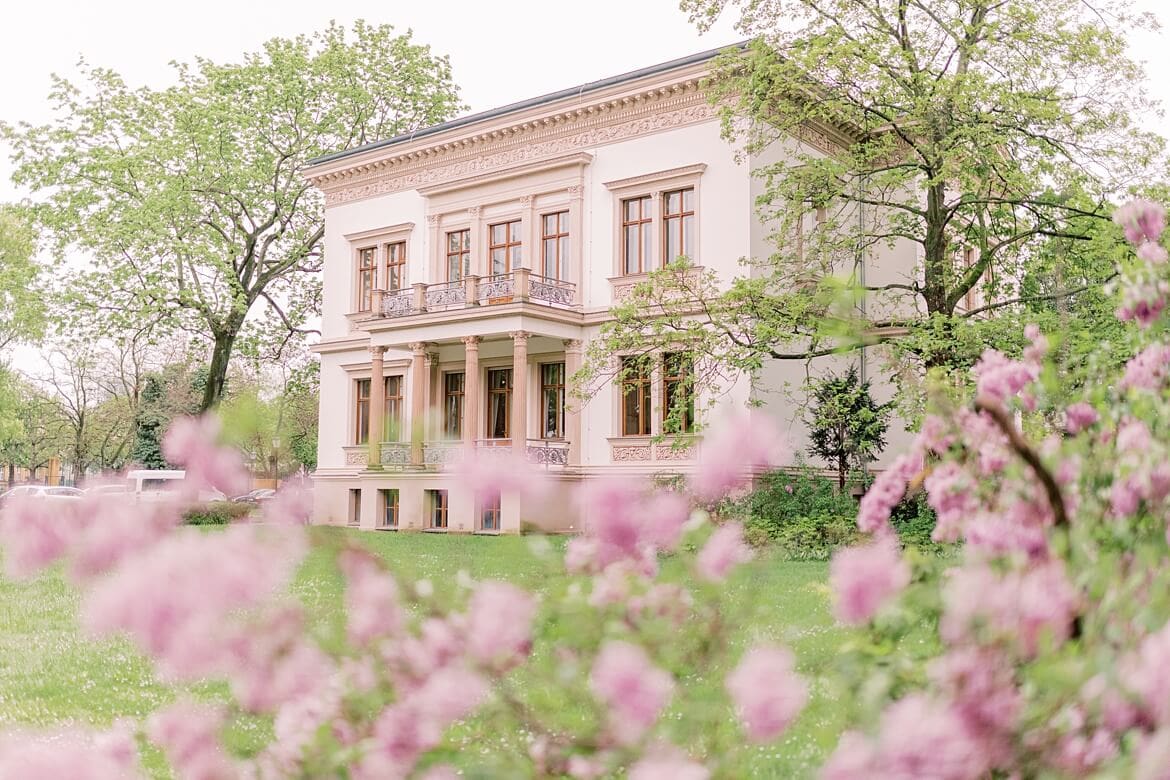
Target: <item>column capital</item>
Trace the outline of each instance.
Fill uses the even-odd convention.
[[[427,217],[428,224],[433,227],[438,227],[440,223],[441,219],[441,214],[428,214]]]
[[[482,340],[482,336],[466,336],[461,338],[466,349],[477,349]]]
[[[467,210],[468,215],[473,218],[478,218],[480,211],[480,206],[470,206]]]
[[[412,354],[420,356],[425,355],[427,344],[426,342],[415,342],[408,344]]]
[[[510,336],[515,346],[526,346],[530,334],[525,331],[512,331]]]
[[[425,360],[428,367],[433,366],[439,362],[440,357],[439,353],[435,352],[426,352],[425,355]]]
[[[369,352],[372,360],[383,360],[387,347],[380,345],[374,345],[369,347]]]
[[[581,353],[583,349],[584,340],[576,339],[564,339],[563,344],[566,352],[573,353]]]
[[[584,195],[584,186],[579,184],[575,185],[571,185],[566,189],[571,199],[583,199]]]
[[[525,195],[520,197],[520,203],[522,208],[528,208],[532,206],[533,200],[533,195]]]

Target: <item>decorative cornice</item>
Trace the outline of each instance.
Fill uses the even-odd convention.
[[[415,225],[415,222],[405,222],[394,225],[351,233],[343,234],[343,238],[349,241],[359,241],[365,239],[387,236],[398,233],[407,233],[412,231]]]
[[[534,162],[527,162],[517,165],[442,181],[435,184],[418,188],[419,193],[428,197],[467,188],[478,184],[525,176],[544,171],[573,167],[582,168],[588,165],[593,159],[593,155],[586,152],[575,152],[573,153]]]
[[[674,84],[592,104],[515,125],[397,154],[310,177],[311,182],[325,193],[328,206],[479,174],[637,136],[646,135],[716,118],[716,112],[700,90],[697,79],[689,79]]]
[[[705,162],[651,173],[602,183],[605,187],[612,190],[632,187],[678,177],[701,175],[708,167]]]

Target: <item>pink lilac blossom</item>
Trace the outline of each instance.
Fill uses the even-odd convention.
[[[503,582],[486,582],[478,584],[470,602],[467,619],[467,650],[470,656],[478,661],[498,670],[510,669],[523,661],[532,649],[532,626],[537,610],[537,603],[533,596],[518,587]]]
[[[695,566],[699,577],[709,582],[722,582],[738,564],[749,562],[754,556],[751,548],[744,542],[743,527],[738,523],[725,523],[716,529],[696,557]]]
[[[617,561],[630,560],[637,562],[649,577],[657,572],[657,564],[654,554],[661,544],[676,544],[688,515],[685,505],[668,498],[656,499],[649,496],[647,484],[631,480],[613,479],[599,481],[582,489],[581,500],[587,537],[591,543],[585,542],[570,547],[567,563],[570,570],[600,570]]]
[[[1125,373],[1119,385],[1121,389],[1142,389],[1152,391],[1158,391],[1165,382],[1170,364],[1170,345],[1157,343],[1148,346],[1127,362]]]
[[[820,771],[820,780],[869,780],[880,777],[877,764],[877,750],[875,744],[863,734],[855,731],[848,731],[842,735],[835,750]]]
[[[339,555],[338,562],[346,580],[345,605],[347,632],[350,642],[361,648],[373,641],[394,636],[402,631],[406,619],[400,605],[397,581],[381,568],[370,555],[347,549]]]
[[[1073,776],[1080,777],[1089,775],[1100,768],[1102,764],[1117,757],[1119,750],[1117,739],[1105,729],[1096,729],[1087,734],[1076,732],[1062,736],[1052,757],[1053,764]]]
[[[17,496],[9,500],[0,512],[0,538],[3,542],[5,569],[9,577],[24,580],[64,556],[69,548],[71,537],[74,532],[75,516],[72,506],[45,499]]]
[[[947,461],[935,467],[924,481],[928,503],[936,514],[936,523],[931,538],[937,542],[954,542],[961,538],[964,526],[977,512],[980,505],[976,495],[974,481],[958,463]]]
[[[1153,241],[1147,241],[1137,248],[1135,253],[1137,257],[1145,262],[1155,265],[1165,263],[1170,256],[1162,245]]]
[[[996,350],[986,349],[973,369],[976,379],[977,394],[1004,404],[1013,397],[1018,395],[1039,376],[1039,367],[1035,364],[1011,360]]]
[[[921,450],[916,449],[898,456],[888,469],[880,473],[860,501],[858,515],[858,526],[863,532],[881,534],[894,532],[888,521],[893,508],[902,500],[908,485],[924,468],[924,459]]]
[[[1065,430],[1071,434],[1076,434],[1097,423],[1101,417],[1092,405],[1086,402],[1077,402],[1067,407],[1065,411]]]
[[[760,414],[742,414],[713,429],[704,439],[700,454],[701,464],[689,483],[691,490],[700,501],[709,503],[716,501],[749,482],[753,475],[774,468],[782,462],[784,454],[783,437],[770,419]]]
[[[1166,306],[1166,297],[1170,290],[1170,285],[1163,281],[1136,280],[1130,279],[1122,289],[1121,303],[1116,312],[1117,319],[1121,321],[1133,321],[1143,328],[1147,328],[1157,321]]]
[[[1030,560],[1043,560],[1048,557],[1049,549],[1046,528],[1052,524],[1053,516],[1045,501],[1023,499],[1012,502],[1005,508],[997,508],[992,511],[980,510],[967,523],[964,534],[972,560],[1022,553]]]
[[[1024,657],[1034,657],[1040,648],[1041,641],[1046,640],[1058,645],[1068,638],[1081,603],[1080,595],[1069,582],[1059,560],[1040,563],[1035,562],[1025,569],[998,574],[985,564],[973,563],[952,571],[943,589],[944,612],[940,624],[940,632],[944,640],[952,645],[961,644],[971,639],[974,631],[990,632],[989,640],[1006,642]]]
[[[1165,210],[1161,204],[1143,199],[1134,199],[1116,209],[1113,215],[1113,221],[1123,228],[1126,239],[1135,247],[1147,242],[1157,242],[1166,226]]]
[[[1025,702],[1013,677],[1011,659],[991,648],[973,647],[952,648],[929,665],[930,678],[951,703],[952,710],[961,720],[967,731],[977,738],[988,752],[989,761],[996,766],[1002,765],[1011,757],[1012,741]]]
[[[656,722],[674,692],[674,681],[670,674],[654,665],[641,647],[619,640],[609,640],[603,645],[594,662],[590,677],[590,687],[597,699],[607,706],[619,740],[635,741]]]
[[[911,573],[909,566],[902,558],[898,543],[893,537],[882,537],[869,544],[840,550],[833,557],[830,568],[830,586],[833,592],[833,607],[835,616],[840,622],[852,625],[861,625],[869,622],[881,607],[901,592],[910,583]]]
[[[510,449],[487,453],[473,449],[457,462],[453,470],[462,483],[479,501],[493,501],[503,493],[520,496],[524,501],[536,501],[544,498],[550,486],[546,474],[535,468],[528,460],[514,455]]]
[[[273,498],[263,503],[260,514],[260,521],[275,525],[308,525],[313,508],[313,494],[303,482],[283,485]]]
[[[147,733],[152,741],[162,748],[171,766],[180,780],[227,780],[239,776],[237,771],[220,744],[219,735],[224,723],[224,714],[217,709],[187,701],[180,701],[154,713],[148,722]]]
[[[1023,349],[1023,355],[1025,362],[1033,364],[1039,364],[1047,354],[1049,349],[1049,343],[1047,338],[1042,333],[1037,325],[1031,323],[1025,326],[1024,334],[1030,343]]]
[[[83,521],[71,554],[69,569],[74,581],[85,581],[112,569],[130,554],[143,550],[158,542],[180,524],[182,517],[180,504],[172,501],[154,501],[136,505],[128,496],[115,494],[95,494],[84,496],[76,506],[77,512]]]
[[[928,414],[924,419],[918,436],[918,440],[926,451],[939,455],[944,455],[956,441],[952,425],[937,415]]]
[[[12,732],[0,735],[0,778],[7,780],[45,780],[49,778],[67,778],[71,780],[121,780],[145,776],[138,767],[136,750],[132,736],[127,736],[121,729],[102,734],[69,731],[54,733]]]
[[[1137,759],[1134,776],[1134,780],[1170,780],[1170,729],[1163,727],[1137,744]]]
[[[337,685],[331,684],[321,687],[319,694],[297,698],[282,704],[276,712],[273,722],[273,739],[259,759],[265,771],[260,772],[262,777],[290,777],[304,774],[302,765],[306,747],[310,745],[324,727],[328,727],[341,745],[348,745],[354,741],[352,730],[341,716],[341,696]]]
[[[163,439],[162,450],[167,460],[185,468],[185,487],[190,494],[209,487],[220,491],[229,496],[241,494],[247,490],[247,473],[240,453],[233,448],[217,446],[216,441],[220,431],[220,422],[212,415],[206,415],[200,418],[186,417],[174,420]]]
[[[807,684],[794,672],[794,658],[788,650],[774,645],[759,645],[747,651],[738,665],[726,678],[725,685],[735,705],[738,717],[750,741],[761,743],[773,741],[783,733],[796,718],[808,700]]]
[[[237,610],[258,607],[286,585],[305,551],[304,537],[284,530],[279,536],[260,533],[260,528],[239,525],[211,536],[194,529],[180,529],[154,546],[126,557],[119,567],[98,582],[86,596],[82,608],[83,623],[93,634],[104,635],[126,632],[142,650],[155,658],[163,671],[183,678],[198,677],[217,667],[224,645],[225,618]]]
[[[1170,725],[1170,674],[1166,673],[1170,665],[1170,622],[1161,629],[1144,637],[1135,651],[1121,663],[1120,678],[1125,688],[1133,694],[1145,713],[1155,722],[1163,726]]]

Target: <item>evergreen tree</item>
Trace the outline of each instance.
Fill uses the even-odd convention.
[[[869,381],[861,382],[856,367],[850,367],[844,375],[829,375],[814,383],[812,390],[813,405],[808,421],[810,428],[810,454],[837,468],[839,487],[844,489],[849,468],[860,468],[877,457],[886,445],[885,436],[892,404],[878,404],[871,395]]]

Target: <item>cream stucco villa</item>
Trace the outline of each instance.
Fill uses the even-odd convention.
[[[668,353],[643,380],[605,388],[579,409],[566,392],[567,379],[581,364],[584,345],[599,332],[611,306],[647,272],[680,255],[729,279],[740,270],[739,257],[768,255],[766,235],[752,204],[761,187],[750,172],[761,160],[738,161],[700,87],[714,50],[478,114],[315,160],[306,174],[326,197],[323,335],[316,349],[321,359],[320,432],[315,488],[315,521],[383,528],[496,533],[518,532],[523,521],[560,531],[576,523],[571,508],[530,518],[514,496],[479,507],[450,465],[464,447],[507,448],[546,469],[556,483],[566,486],[603,475],[684,472],[695,468],[701,441],[676,446],[661,438],[664,407],[687,360]],[[874,284],[914,264],[914,249],[871,256],[868,277]],[[798,440],[803,436],[792,404],[776,396],[765,405]],[[752,391],[745,380],[719,396],[715,408],[744,406]],[[766,368],[764,380],[778,385],[805,372],[804,365],[777,365]],[[827,131],[811,131],[799,142],[821,152],[834,142]]]

